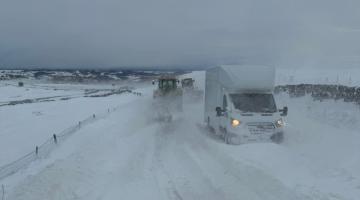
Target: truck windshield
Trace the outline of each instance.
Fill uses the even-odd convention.
[[[262,112],[271,113],[276,112],[276,105],[272,94],[268,94],[248,93],[244,93],[240,94],[230,94],[231,101],[233,102],[235,109],[237,109],[244,112]]]
[[[161,80],[159,83],[159,87],[161,88],[168,89],[176,88],[176,81],[174,80]]]

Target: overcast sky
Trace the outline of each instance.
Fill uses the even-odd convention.
[[[0,0],[0,67],[102,67],[147,66],[209,66],[223,64],[266,64],[284,67],[360,67],[360,0],[354,0],[261,0],[153,0]]]

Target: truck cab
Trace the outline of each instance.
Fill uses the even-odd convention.
[[[264,81],[263,77],[258,77],[261,72],[257,68],[255,75],[259,75],[251,78],[248,77],[255,68],[242,68],[242,66],[237,66],[225,67],[223,66],[217,70],[207,73],[206,79],[205,98],[205,121],[210,128],[223,138],[226,143],[238,144],[246,142],[261,141],[271,141],[279,143],[283,140],[284,129],[283,131],[284,123],[283,119],[287,114],[288,110],[286,106],[282,109],[278,109],[273,94],[273,88],[267,84],[271,78],[267,77],[268,80],[261,84],[257,81],[253,84],[251,82],[259,78]],[[268,67],[265,71],[266,76],[272,76],[268,72]],[[223,75],[226,80],[219,80]],[[241,74],[236,74],[236,72]]]

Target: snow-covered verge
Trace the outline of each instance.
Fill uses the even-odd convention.
[[[11,101],[28,99],[39,98],[49,97],[62,96],[66,96],[81,95],[83,92],[80,90],[62,90],[48,89],[28,87],[29,86],[21,87],[16,86],[13,84],[0,84],[0,105],[3,103]]]
[[[41,144],[54,134],[58,134],[63,130],[94,114],[105,112],[109,109],[118,105],[129,102],[136,98],[135,96],[130,94],[114,95],[104,98],[87,98],[83,96],[84,92],[83,87],[75,86],[72,88],[67,86],[68,90],[52,90],[41,87],[25,88],[20,88],[9,85],[0,88],[0,99],[8,99],[15,94],[17,99],[32,98],[57,95],[65,97],[70,95],[77,95],[76,98],[63,101],[58,100],[45,102],[40,102],[10,106],[4,106],[0,107],[0,117],[1,121],[0,126],[0,167],[34,150],[36,146]],[[98,88],[97,85],[92,88]]]
[[[360,69],[358,68],[343,69],[339,68],[301,68],[291,69],[283,68],[276,68],[276,85],[293,84],[299,84],[303,83],[312,84],[337,84],[349,86],[360,86]]]
[[[360,152],[360,136],[357,132],[359,117],[357,105],[336,101],[313,102],[310,97],[290,98],[285,95],[276,96],[279,107],[286,105],[289,107],[289,115],[286,119],[287,126],[284,144],[260,143],[245,144],[238,146],[225,144],[197,126],[203,119],[203,102],[185,104],[182,119],[168,124],[153,122],[152,117],[154,111],[151,106],[152,88],[147,87],[140,90],[144,96],[128,101],[128,97],[120,95],[118,100],[111,99],[124,106],[120,110],[84,128],[56,149],[48,158],[34,163],[28,168],[12,176],[0,181],[6,187],[6,199],[130,199],[267,199],[320,199],[331,200],[335,199],[356,200],[360,195],[360,158],[356,152]],[[188,75],[194,77],[199,88],[203,88],[204,72],[195,72]],[[90,108],[89,102],[84,102],[84,107],[78,109],[86,110]]]

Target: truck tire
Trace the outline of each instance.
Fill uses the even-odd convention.
[[[224,140],[224,136],[225,136],[223,128],[219,126],[218,130],[217,131],[217,135],[219,135],[222,140]]]
[[[273,134],[270,139],[275,143],[278,144],[282,143],[284,139],[284,134],[283,132],[279,132],[274,134]]]
[[[206,123],[206,127],[208,131],[214,134],[216,134],[216,132],[214,128],[210,125],[210,118],[208,115]]]
[[[230,135],[226,133],[225,138],[225,142],[226,144],[230,144],[231,143],[231,139]]]
[[[228,133],[226,128],[222,128],[222,134],[224,141],[226,144],[230,144],[231,143],[230,134]]]

